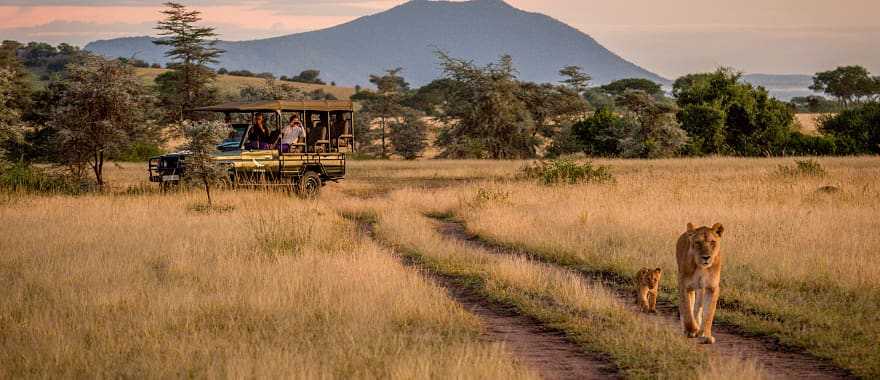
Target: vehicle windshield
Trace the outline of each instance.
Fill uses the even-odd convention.
[[[221,151],[238,150],[240,146],[242,140],[247,130],[248,126],[247,124],[235,124],[230,127],[227,137],[217,146]]]

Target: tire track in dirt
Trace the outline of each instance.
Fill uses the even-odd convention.
[[[713,334],[717,340],[714,345],[701,345],[701,347],[722,357],[754,360],[768,374],[775,379],[840,379],[857,378],[847,371],[836,366],[824,359],[817,358],[804,351],[783,346],[770,338],[753,336],[741,333],[737,327],[716,321],[713,327]],[[665,324],[674,329],[681,330],[677,305],[667,301],[658,301],[658,314],[645,314],[640,311],[634,300],[634,294],[623,283],[619,276],[596,273],[587,273],[568,268],[543,259],[538,255],[522,250],[490,242],[468,233],[463,223],[445,218],[432,217],[438,223],[436,230],[446,237],[464,242],[472,247],[496,254],[525,257],[534,261],[552,265],[571,271],[587,279],[604,285],[611,290],[621,304],[626,305],[633,312],[645,317]]]
[[[520,314],[513,307],[489,301],[474,290],[458,282],[454,277],[441,275],[427,270],[411,260],[401,256],[393,254],[403,266],[417,269],[426,279],[445,289],[448,295],[465,309],[479,318],[483,324],[482,338],[489,342],[502,343],[514,356],[520,362],[546,379],[614,379],[620,377],[616,366],[601,355],[587,353],[580,346],[567,340],[563,332],[547,327],[537,320]],[[359,220],[355,220],[363,234],[376,241],[371,223]]]

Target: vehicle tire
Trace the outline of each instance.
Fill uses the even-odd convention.
[[[300,197],[309,199],[316,198],[319,194],[322,183],[319,175],[312,171],[307,171],[300,179],[297,188],[297,192]]]

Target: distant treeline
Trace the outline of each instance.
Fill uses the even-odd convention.
[[[356,126],[360,153],[385,158],[393,154],[409,159],[420,157],[428,143],[427,115],[437,119],[434,145],[441,150],[440,157],[509,159],[581,154],[593,156],[636,158],[717,155],[752,156],[855,154],[880,154],[880,79],[859,66],[847,66],[815,74],[812,89],[829,96],[797,98],[788,103],[774,99],[765,88],[745,83],[738,72],[724,67],[711,72],[686,75],[674,81],[671,94],[664,93],[659,84],[641,78],[622,79],[603,86],[592,86],[590,75],[577,65],[560,68],[558,83],[536,83],[519,80],[514,58],[507,56],[483,66],[439,51],[437,57],[443,76],[420,88],[411,88],[404,77],[405,68],[393,68],[368,78],[371,89],[358,89],[352,99],[360,103]],[[92,171],[100,188],[104,160],[139,160],[158,152],[167,130],[186,118],[206,117],[186,110],[230,100],[249,101],[276,99],[333,99],[320,89],[306,93],[290,82],[323,84],[319,70],[311,69],[276,80],[274,74],[212,69],[224,52],[217,47],[212,27],[197,26],[188,15],[184,24],[164,20],[157,23],[163,37],[153,43],[170,46],[167,69],[147,85],[137,76],[136,67],[155,66],[136,59],[105,59],[66,44],[4,42],[0,48],[0,147],[3,161],[24,164],[35,162],[54,163],[78,179]],[[244,87],[236,95],[220,94],[216,81],[219,74],[265,78],[265,85]],[[806,134],[797,129],[794,114],[804,112],[824,113],[816,134]],[[185,5],[166,3],[169,20],[189,14]]]

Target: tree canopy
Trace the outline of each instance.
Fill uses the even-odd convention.
[[[813,78],[813,84],[810,88],[815,91],[828,94],[838,99],[844,107],[848,107],[854,103],[859,103],[869,99],[877,99],[880,95],[880,79],[871,76],[867,69],[861,66],[846,66],[839,67],[834,70],[817,73]]]
[[[165,2],[166,9],[161,12],[165,15],[165,19],[159,21],[156,28],[162,38],[155,40],[155,44],[171,47],[164,55],[173,61],[168,65],[173,71],[162,75],[156,79],[164,106],[169,110],[169,116],[171,120],[181,118],[186,110],[211,104],[216,100],[216,91],[209,87],[217,75],[207,66],[218,62],[218,58],[224,51],[215,47],[217,34],[212,27],[195,25],[201,20],[201,12],[192,10],[181,4],[173,2]]]

